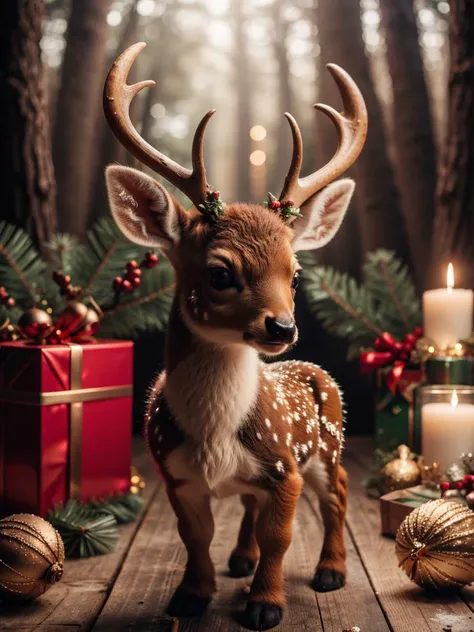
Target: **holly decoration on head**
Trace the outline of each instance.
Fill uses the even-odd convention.
[[[292,200],[281,201],[276,198],[272,193],[269,193],[268,201],[264,201],[263,205],[274,211],[279,213],[280,216],[283,221],[287,221],[291,217],[296,217],[301,216],[300,209],[295,206]]]
[[[220,191],[209,191],[207,194],[206,201],[199,205],[199,209],[201,209],[207,218],[213,222],[219,219],[223,214],[225,209],[225,205],[220,198]]]

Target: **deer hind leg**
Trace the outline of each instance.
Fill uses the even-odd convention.
[[[256,527],[256,536],[261,556],[252,584],[243,620],[244,627],[254,630],[266,630],[272,628],[280,623],[285,602],[283,569],[282,565],[284,556],[291,542],[293,523],[298,499],[301,493],[302,485],[302,480],[299,474],[291,474],[283,481],[278,483],[277,487],[271,491],[269,496],[258,516]]]
[[[247,494],[241,496],[241,501],[245,509],[238,537],[237,544],[232,553],[228,562],[231,576],[236,577],[243,577],[251,575],[255,568],[259,559],[259,549],[256,536],[256,523],[258,515],[258,506],[256,497],[252,495]]]
[[[188,558],[183,578],[170,601],[167,609],[168,615],[176,617],[183,617],[196,616],[202,614],[211,600],[216,588],[214,567],[210,557],[209,549],[214,533],[214,525],[209,496],[199,493],[188,484],[176,489],[168,489],[168,497],[178,519],[178,530],[181,538],[187,550]]]
[[[316,462],[307,472],[305,479],[308,483],[319,495],[320,507],[324,528],[324,536],[323,545],[320,557],[312,583],[312,588],[319,592],[326,592],[338,589],[344,585],[346,576],[346,551],[344,541],[344,524],[347,502],[347,474],[343,467],[337,463],[332,468],[330,465],[329,478],[322,476],[322,462]]]

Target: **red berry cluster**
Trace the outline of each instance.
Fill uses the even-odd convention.
[[[144,258],[139,264],[134,260],[129,261],[126,265],[126,273],[124,278],[117,276],[113,281],[113,289],[117,298],[119,294],[125,292],[131,292],[136,288],[140,286],[141,282],[142,269],[146,268],[150,269],[154,267],[158,264],[159,260],[158,256],[152,252],[147,252]]]
[[[5,287],[1,286],[0,287],[0,304],[2,304],[9,308],[13,308],[16,304],[16,302],[14,298],[10,296],[9,295]]]
[[[215,191],[211,194],[213,198],[213,199],[218,200],[220,196],[220,192],[219,191]]]
[[[64,296],[69,300],[73,300],[78,297],[81,292],[81,288],[71,284],[71,277],[63,273],[62,271],[57,270],[53,272],[52,278],[54,282],[59,286],[60,290],[60,294]]]
[[[293,207],[295,203],[291,200],[289,200],[283,203],[277,200],[273,200],[268,203],[269,208],[274,209],[276,210],[281,208],[282,207]]]
[[[449,490],[453,490],[464,491],[467,493],[474,491],[474,474],[466,474],[463,479],[457,481],[451,482],[446,481],[441,483],[440,486],[442,496]]]

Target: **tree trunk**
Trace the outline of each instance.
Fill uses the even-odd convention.
[[[62,72],[62,82],[58,97],[53,144],[53,153],[56,169],[58,189],[58,217],[61,231],[72,233],[82,238],[85,234],[88,219],[94,176],[95,157],[97,149],[96,133],[98,117],[102,113],[101,98],[105,67],[108,26],[106,19],[111,0],[73,0],[72,8],[67,36],[67,45]]]
[[[444,282],[446,264],[451,261],[455,264],[456,278],[456,285],[467,287],[474,287],[474,251],[472,243],[474,232],[474,2],[470,0],[452,0],[450,4],[450,18],[451,63],[449,87],[448,122],[447,141],[438,174],[436,208],[433,247],[432,283],[438,285]]]
[[[247,47],[248,43],[244,30],[244,17],[243,13],[246,3],[239,1],[233,3],[234,33],[235,48],[234,48],[235,82],[237,126],[237,189],[238,199],[244,202],[250,201],[251,197],[250,163],[249,158],[251,151],[251,140],[249,134],[251,123],[250,88],[249,74],[250,70]]]
[[[40,40],[44,6],[40,0],[9,0],[0,4],[0,101],[2,105],[2,115],[0,119],[1,148],[0,153],[0,192],[1,218],[27,228],[41,246],[51,239],[56,227],[55,204],[55,183],[50,144],[49,123],[39,44]]]
[[[368,60],[364,48],[359,2],[352,0],[320,0],[315,23],[319,26],[322,63],[335,62],[347,70],[359,86],[367,104],[369,123],[369,130],[366,144],[353,169],[356,182],[356,196],[361,246],[363,253],[379,248],[388,248],[396,251],[404,260],[408,260],[408,248],[399,205],[399,200],[392,167],[388,156],[386,135],[383,123],[381,109],[371,79]],[[336,148],[335,133],[327,130],[329,123],[324,121],[319,128],[322,139],[328,134],[332,134],[331,147]],[[328,100],[326,91],[320,96],[326,103]],[[336,108],[341,109],[339,96]],[[326,85],[327,76],[322,83],[322,87]],[[329,72],[325,69],[323,76]]]
[[[416,284],[419,289],[423,289],[427,280],[427,262],[430,256],[430,237],[433,228],[435,189],[436,185],[436,152],[429,101],[419,43],[419,37],[413,0],[381,0],[382,22],[386,37],[388,63],[393,85],[393,110],[394,144],[397,161],[397,170],[402,212],[407,233]]]

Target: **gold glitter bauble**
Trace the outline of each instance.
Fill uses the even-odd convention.
[[[49,522],[38,516],[27,514],[15,514],[0,521],[0,598],[8,600],[32,600],[44,593],[55,583],[61,579],[63,573],[64,547],[61,537]]]
[[[399,458],[393,460],[386,464],[381,470],[379,476],[379,484],[384,494],[393,491],[408,488],[419,484],[421,479],[420,470],[416,462],[409,458],[410,450],[406,445],[400,445],[397,449]]]
[[[474,513],[461,503],[439,499],[422,505],[407,516],[398,530],[396,540],[396,553],[400,566],[413,581],[424,588],[443,590],[453,590],[474,581]]]

